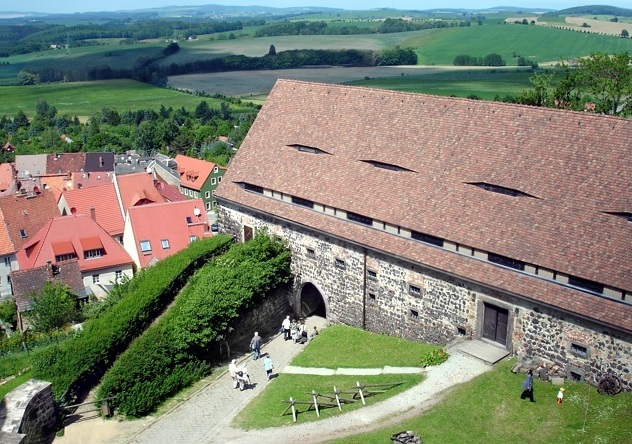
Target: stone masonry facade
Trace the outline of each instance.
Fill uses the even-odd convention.
[[[295,313],[301,316],[301,290],[309,282],[318,289],[324,301],[328,320],[394,336],[443,345],[462,335],[472,339],[482,337],[483,319],[486,304],[506,310],[508,314],[507,340],[505,346],[512,354],[521,358],[540,359],[563,365],[570,377],[595,384],[606,374],[614,374],[619,377],[625,390],[632,391],[632,335],[520,298],[485,287],[412,263],[261,214],[222,203],[218,208],[220,231],[233,235],[239,242],[244,240],[244,225],[255,231],[266,227],[269,234],[285,239],[292,252],[292,270],[295,277],[289,301]]]
[[[48,382],[31,379],[20,386],[8,393],[5,399],[5,408],[0,417],[3,435],[0,442],[5,443],[19,442],[26,444],[36,444],[52,442],[54,435],[57,418],[55,406],[52,393],[51,384]]]

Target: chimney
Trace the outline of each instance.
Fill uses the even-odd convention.
[[[96,223],[96,212],[94,207],[92,205],[90,208],[90,216]]]
[[[49,279],[51,279],[54,277],[53,266],[51,261],[50,260],[46,262],[46,269]]]

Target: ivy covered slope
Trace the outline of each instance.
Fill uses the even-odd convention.
[[[191,243],[188,248],[140,272],[122,288],[124,295],[121,300],[99,317],[86,322],[83,331],[73,338],[57,346],[50,347],[34,357],[33,364],[36,378],[52,382],[52,387],[55,398],[59,401],[70,401],[75,394],[95,384],[115,360],[117,356],[123,352],[135,337],[139,336],[147,327],[164,309],[187,282],[190,276],[209,259],[227,250],[232,242],[232,238],[228,236],[217,236]]]
[[[116,396],[111,403],[119,412],[133,416],[143,416],[153,411],[163,400],[196,381],[211,371],[211,364],[206,361],[211,344],[227,332],[230,324],[241,314],[258,305],[269,291],[291,280],[291,254],[281,241],[271,238],[265,233],[261,233],[248,243],[232,245],[230,251],[205,266],[194,276],[165,316],[136,340],[105,375],[98,394],[99,399]]]

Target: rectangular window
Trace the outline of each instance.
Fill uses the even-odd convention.
[[[423,233],[414,231],[411,231],[411,238],[422,242],[441,247],[443,247],[443,239]]]
[[[198,198],[199,197],[199,193],[197,192],[198,191],[194,192],[194,198]]]
[[[140,247],[142,252],[147,252],[151,251],[151,248],[150,241],[146,240],[144,241],[140,241]]]
[[[69,260],[75,258],[75,254],[73,253],[67,253],[69,254],[56,255],[55,257],[55,261],[58,262]]]
[[[169,249],[170,247],[169,241],[168,239],[165,239],[161,240],[161,245],[163,249]]]
[[[115,273],[115,278],[118,282],[121,279],[123,275],[122,270],[116,270]]]
[[[5,266],[10,267],[11,265],[11,257],[9,256],[7,256],[4,258]]]
[[[377,272],[376,272],[372,270],[367,270],[367,278],[371,280],[376,280],[377,278]]]
[[[210,198],[211,194],[210,191],[206,191],[205,194],[205,198],[208,198],[206,199]]]
[[[212,190],[211,193],[214,197],[215,194],[215,190]]]
[[[217,182],[216,178],[211,178],[211,185],[215,185]]]
[[[568,284],[577,287],[596,293],[603,294],[604,286],[596,282],[580,278],[573,276],[569,276]]]
[[[22,238],[26,238],[27,236],[27,234],[25,230],[20,228],[19,233],[21,237]]]
[[[218,166],[215,166],[213,170],[213,173],[217,173],[218,171]]]
[[[412,319],[417,319],[419,318],[419,314],[417,310],[410,309],[410,313],[409,314]]]
[[[292,196],[291,199],[292,203],[312,209],[314,208],[314,204],[313,201],[294,196]]]
[[[314,258],[316,257],[315,252],[316,251],[310,248],[307,248],[306,251],[307,256],[310,258]]]
[[[345,261],[341,259],[335,259],[335,266],[341,269],[345,269],[346,267]]]
[[[415,285],[409,284],[408,289],[409,294],[416,297],[421,297],[422,295],[421,289],[420,287]]]
[[[193,242],[197,240],[197,236],[193,235],[190,235],[189,237],[189,241],[192,242]]]
[[[206,202],[205,207],[206,205],[206,209],[207,211],[211,210],[211,204],[210,202]]]
[[[519,270],[524,271],[525,267],[525,263],[521,261],[513,259],[503,256],[492,253],[488,253],[488,259],[490,262],[505,266],[511,268]]]
[[[99,283],[100,282],[100,278],[98,274],[94,275],[92,275],[92,283],[95,284]]]
[[[245,183],[244,186],[245,190],[248,191],[254,192],[259,194],[263,194],[263,187],[247,183]]]
[[[589,357],[588,356],[588,348],[585,346],[575,343],[571,342],[570,347],[570,351],[573,355],[585,358]]]
[[[188,216],[187,215],[186,220],[187,224],[192,224],[192,217]]]
[[[92,250],[88,250],[84,251],[84,259],[98,258],[102,256],[102,249],[94,249]]]
[[[373,219],[356,213],[351,212],[347,212],[347,219],[352,221],[366,225],[372,226],[373,222]]]
[[[222,176],[219,176],[217,179],[217,180],[219,184],[222,180]]]

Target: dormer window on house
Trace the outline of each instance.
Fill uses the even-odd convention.
[[[627,220],[628,222],[632,222],[632,213],[630,212],[604,212],[607,214],[616,216]]]
[[[213,173],[218,173],[219,169],[218,170],[218,166],[215,166],[213,170]]]
[[[329,154],[329,153],[321,149],[304,145],[298,144],[294,144],[290,145],[286,145],[297,150],[300,152],[303,152],[313,154]]]
[[[99,248],[96,249],[84,251],[84,259],[89,259],[98,258],[102,256],[103,254],[103,249]]]
[[[497,185],[483,182],[467,182],[467,184],[476,186],[485,190],[514,197],[529,197],[533,198],[536,197],[526,193],[518,190]]]
[[[312,209],[314,208],[314,202],[309,200],[294,196],[292,196],[291,201],[292,199],[292,203],[302,206]]]
[[[51,247],[55,256],[55,261],[60,262],[68,260],[75,259],[77,256],[74,246],[71,241],[62,241],[60,242],[52,243]]]
[[[249,191],[254,192],[259,194],[263,194],[263,187],[247,183],[244,183],[243,185],[246,191]]]
[[[60,262],[73,259],[77,258],[75,253],[67,253],[65,254],[55,255],[55,262]]]
[[[397,165],[378,161],[370,160],[360,160],[363,162],[368,163],[377,168],[379,168],[393,171],[410,172],[414,172],[414,171],[404,167]]]
[[[356,213],[351,212],[347,212],[347,219],[352,221],[371,226],[373,223],[373,219]]]

